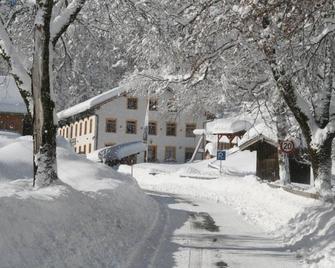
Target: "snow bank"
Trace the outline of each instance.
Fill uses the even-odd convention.
[[[221,166],[222,173],[229,175],[236,175],[240,176],[251,175],[255,175],[256,173],[256,162],[257,154],[256,152],[244,151],[236,151],[239,149],[235,147],[229,150],[228,151],[227,156],[225,161],[222,161]],[[210,162],[210,166],[214,168],[219,169],[220,167],[220,162],[215,159],[214,160]]]
[[[23,163],[30,163],[32,145],[31,138],[20,137],[11,140],[6,144],[0,135],[2,142],[0,152],[1,172],[3,179],[0,183],[0,251],[1,267],[137,267],[132,262],[137,258],[137,254],[147,247],[145,241],[158,221],[159,212],[157,204],[140,190],[136,182],[128,176],[120,174],[101,164],[96,164],[74,153],[64,139],[58,139],[58,168],[60,181],[52,186],[38,189],[31,187],[32,170],[22,168]]]
[[[12,132],[6,131],[0,131],[0,148],[6,145],[7,145],[12,142],[15,142],[16,139],[21,136],[20,134]]]
[[[24,137],[12,138],[6,139],[0,133],[0,182],[3,181],[14,180],[19,179],[32,178],[33,171],[32,160],[33,162],[32,153],[32,142],[31,138]]]
[[[281,230],[280,234],[284,236],[287,244],[291,251],[298,251],[298,254],[305,259],[307,263],[314,267],[334,267],[335,259],[335,212],[333,204],[324,204],[316,206],[308,207],[289,222],[289,225]]]

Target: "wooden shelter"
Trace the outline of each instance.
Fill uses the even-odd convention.
[[[218,150],[223,150],[232,148],[238,144],[238,140],[242,138],[245,133],[249,130],[251,126],[250,122],[244,119],[240,119],[238,115],[231,115],[226,118],[219,118],[212,121],[206,123],[206,140],[215,144]]]
[[[240,144],[239,147],[241,151],[245,150],[256,151],[257,153],[256,175],[263,180],[274,181],[279,180],[279,173],[278,150],[278,143],[262,134],[259,134],[247,140]],[[289,155],[289,166],[291,178],[291,182],[310,184],[310,165],[300,160],[298,154]]]
[[[231,132],[212,132],[214,133],[212,134],[217,136],[217,149],[220,150],[228,149],[233,148],[236,144],[237,146],[237,138],[241,139],[246,132],[246,130],[239,130],[241,131]],[[222,138],[224,138],[225,136],[228,140],[228,144],[227,142],[222,142]]]

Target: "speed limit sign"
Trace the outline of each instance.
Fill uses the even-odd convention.
[[[294,150],[295,149],[294,142],[290,140],[284,140],[286,141],[281,141],[280,146],[281,151],[285,153],[292,153]]]

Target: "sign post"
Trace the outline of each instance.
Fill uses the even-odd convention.
[[[226,151],[224,150],[219,150],[221,151],[217,151],[217,160],[220,160],[220,174],[222,174],[222,161],[226,160]]]

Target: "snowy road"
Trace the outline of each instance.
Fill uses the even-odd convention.
[[[289,253],[282,247],[280,242],[270,237],[257,227],[246,222],[241,215],[231,208],[223,204],[210,200],[193,200],[188,197],[183,197],[175,195],[169,195],[150,192],[148,194],[158,201],[162,208],[161,222],[165,222],[157,227],[151,240],[151,248],[147,248],[144,252],[147,256],[138,259],[135,266],[137,267],[170,268],[174,267],[189,268],[232,267],[243,267],[254,268],[269,267],[273,268],[300,267],[299,261],[293,253]]]

